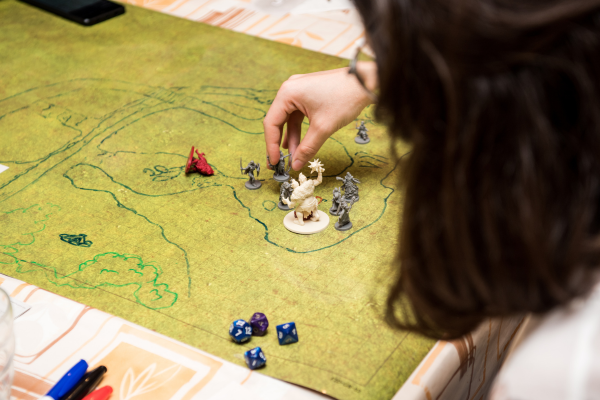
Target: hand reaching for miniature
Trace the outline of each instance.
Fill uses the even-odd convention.
[[[327,139],[336,131],[353,121],[372,100],[368,93],[353,75],[348,73],[348,68],[291,76],[280,88],[264,120],[265,140],[269,157],[273,160],[279,159],[280,144],[293,154],[293,170],[300,170],[317,152]],[[368,88],[376,87],[376,68],[373,62],[359,62],[359,69]],[[306,116],[310,124],[305,136],[301,141],[301,126]],[[286,136],[283,138],[283,128],[287,124]]]

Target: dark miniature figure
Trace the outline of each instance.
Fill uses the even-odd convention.
[[[281,183],[280,189],[280,193],[278,207],[280,209],[286,211],[290,210],[290,207],[286,204],[283,203],[283,199],[289,199],[293,192],[293,188],[290,182],[286,181]]]
[[[359,144],[366,144],[370,142],[370,139],[367,133],[368,129],[366,128],[364,120],[363,122],[362,120],[360,126],[356,127],[357,131],[358,129],[357,135],[355,138],[355,142]]]
[[[256,170],[256,177],[258,177],[260,172],[260,164],[256,163],[252,160],[247,166],[246,168],[242,168],[242,161],[240,158],[240,167],[242,174],[246,174],[249,176],[249,180],[245,183],[245,187],[250,190],[254,190],[259,188],[263,185],[260,181],[255,178],[254,173]]]
[[[284,156],[282,151],[280,149],[280,156],[279,161],[275,164],[271,164],[268,154],[267,158],[269,165],[274,171],[273,179],[279,182],[286,182],[289,178],[289,172],[291,168],[292,160],[291,154]],[[285,164],[285,158],[290,157],[288,161],[288,167],[286,171]]]
[[[196,172],[206,176],[210,176],[214,175],[214,171],[208,163],[203,153],[199,153],[197,149],[192,146],[191,151],[186,164],[185,171],[186,174]],[[194,152],[197,154],[198,158],[194,158]]]
[[[339,219],[334,225],[335,229],[341,231],[345,231],[351,229],[353,225],[349,217],[349,211],[351,210],[353,203],[342,200],[339,209],[340,207]]]
[[[342,187],[344,193],[343,198],[348,202],[354,203],[359,201],[359,193],[358,195],[359,187],[355,184],[361,182],[355,178],[348,172],[344,178],[336,177],[336,179],[343,182]]]
[[[333,191],[332,205],[329,211],[331,215],[338,216],[340,211],[341,211],[340,206],[341,200],[342,202],[342,197],[340,189],[340,188],[335,187]]]

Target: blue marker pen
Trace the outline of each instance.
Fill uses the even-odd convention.
[[[86,372],[88,368],[88,363],[84,360],[80,360],[77,364],[70,369],[56,384],[45,396],[39,400],[57,400],[64,396],[70,390],[80,381]]]

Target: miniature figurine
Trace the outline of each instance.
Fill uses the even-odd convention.
[[[348,172],[344,178],[336,177],[337,180],[343,181],[342,188],[344,191],[343,197],[346,201],[354,203],[359,201],[359,197],[358,193],[359,189],[356,184],[361,182],[355,178]]]
[[[351,229],[353,225],[349,217],[349,211],[351,210],[353,203],[351,202],[347,202],[346,200],[342,200],[340,206],[340,210],[339,217],[338,221],[334,225],[335,229],[341,231],[345,231]]]
[[[284,156],[282,151],[280,149],[280,157],[278,162],[274,165],[270,163],[269,157],[267,154],[267,158],[269,165],[274,171],[273,179],[279,182],[286,182],[289,178],[289,172],[291,168],[292,160],[291,154]],[[285,158],[290,157],[288,161],[288,167],[286,171],[285,167]]]
[[[185,168],[185,174],[196,172],[206,176],[210,176],[214,175],[214,172],[204,156],[204,153],[199,153],[197,149],[195,149],[193,145]],[[198,155],[198,159],[194,158],[194,151]]]
[[[247,166],[246,168],[242,168],[242,161],[240,158],[240,167],[242,174],[246,174],[249,176],[249,180],[245,183],[245,187],[250,190],[254,190],[260,188],[262,185],[262,183],[254,177],[254,171],[256,171],[256,177],[258,177],[260,172],[260,164],[256,163],[252,160]]]
[[[340,203],[342,199],[340,188],[335,187],[333,191],[332,205],[329,211],[331,215],[338,216],[340,211],[341,211],[340,207]]]
[[[370,139],[367,133],[368,129],[366,128],[365,123],[364,121],[361,121],[361,125],[355,128],[358,130],[357,135],[355,138],[355,142],[359,144],[366,144],[370,142]]]
[[[283,199],[289,198],[292,194],[293,190],[291,183],[287,181],[281,183],[280,190],[280,195],[279,199],[278,208],[285,211],[289,211],[290,207],[287,205],[283,203]]]
[[[300,225],[304,225],[304,221],[309,220],[317,222],[320,218],[318,208],[319,201],[314,195],[314,191],[315,187],[322,183],[322,173],[325,171],[322,164],[317,159],[309,163],[311,169],[311,173],[316,171],[318,175],[317,179],[309,180],[300,172],[298,183],[294,178],[291,184],[293,190],[291,198],[283,198],[282,202],[287,205],[292,209],[297,208],[294,212],[294,223]]]

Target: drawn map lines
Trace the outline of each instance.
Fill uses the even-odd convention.
[[[60,217],[51,219],[51,233],[30,248],[0,249],[0,255],[17,260],[13,271],[35,277],[43,275],[48,282],[60,289],[94,289],[102,298],[123,300],[179,325],[205,333],[219,342],[216,348],[229,348],[229,337],[218,325],[230,315],[245,315],[252,286],[268,281],[269,293],[261,293],[262,310],[276,316],[290,306],[299,317],[302,338],[296,352],[267,346],[270,362],[280,366],[296,365],[330,374],[328,380],[359,394],[403,346],[410,335],[378,330],[384,323],[370,319],[382,300],[366,301],[364,278],[371,275],[378,261],[387,257],[376,243],[395,243],[389,232],[377,228],[388,212],[395,189],[393,182],[399,163],[372,150],[355,152],[352,135],[331,137],[324,146],[328,161],[324,177],[331,178],[347,172],[371,174],[362,187],[361,200],[353,215],[357,228],[342,234],[331,229],[319,236],[301,237],[289,234],[279,223],[283,215],[275,206],[279,190],[268,171],[259,177],[265,186],[258,195],[242,189],[245,177],[236,174],[238,154],[263,154],[262,119],[276,91],[218,87],[164,89],[109,80],[77,79],[41,87],[0,101],[0,124],[25,112],[43,117],[48,123],[56,123],[78,134],[59,136],[64,142],[39,150],[31,160],[0,153],[0,160],[11,166],[0,188],[0,209],[9,209],[28,196],[43,196],[47,192],[62,194]],[[215,173],[214,177],[185,176],[182,169],[190,144],[207,148],[207,158]],[[84,98],[89,90],[120,94],[103,111],[95,114],[70,105],[71,97]],[[378,349],[354,370],[344,371],[334,357],[348,360],[365,357],[365,348],[383,339],[391,346]],[[361,329],[351,327],[341,339],[338,324],[353,323],[334,306],[345,303],[361,322]],[[57,232],[93,237],[91,246],[70,246],[61,241]],[[87,215],[99,227],[97,232],[64,224]],[[276,268],[266,268],[273,254],[286,258],[288,253],[292,264]],[[133,268],[100,266],[108,261],[135,262]],[[129,238],[114,226],[122,220],[126,232],[136,231],[135,238]],[[209,323],[190,317],[190,306],[196,308]],[[329,178],[320,195],[326,196],[337,183]],[[197,127],[198,135],[180,129],[180,125]],[[310,313],[319,312],[320,323],[311,323]],[[98,232],[113,232],[124,237],[103,237]],[[94,203],[89,212],[79,203]],[[50,237],[68,248],[56,248]],[[343,268],[346,262],[354,262],[352,269]],[[370,122],[368,109],[361,119]],[[371,246],[355,247],[361,241]],[[325,262],[333,268],[320,267]],[[259,281],[262,272],[269,274]],[[178,212],[186,215],[174,219]]]

